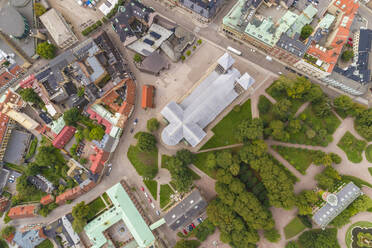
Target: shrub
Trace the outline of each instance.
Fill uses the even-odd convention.
[[[186,53],[187,56],[190,56],[191,55],[191,51],[189,50],[187,50]]]
[[[41,56],[43,58],[47,59],[51,59],[55,57],[56,53],[56,47],[52,44],[47,43],[49,42],[43,42],[38,44],[36,50],[37,54]]]
[[[305,226],[311,229],[312,227],[312,223],[308,216],[306,215],[298,215],[298,217]]]
[[[187,58],[183,55],[181,57],[182,62],[183,61]]]
[[[34,6],[34,10],[37,17],[38,17],[44,14],[46,11],[45,7],[41,4],[39,3],[35,3]]]
[[[193,47],[193,50],[197,49],[196,48],[195,44]]]
[[[202,40],[200,38],[197,42],[198,45],[202,44]]]
[[[158,120],[156,118],[152,118],[148,120],[147,123],[147,129],[149,132],[153,132],[157,130],[158,129],[160,124]]]
[[[137,53],[136,53],[133,58],[134,62],[139,63],[143,62],[141,61],[143,60],[141,55]]]
[[[233,109],[235,112],[240,112],[241,110],[241,105],[235,105]]]
[[[343,52],[341,56],[341,59],[346,62],[353,58],[354,56],[354,54],[352,50],[347,50]]]

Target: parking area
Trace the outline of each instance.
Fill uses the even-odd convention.
[[[207,217],[207,216],[206,212],[203,212],[202,214],[197,217],[192,221],[183,227],[182,230],[183,234],[186,235],[194,229],[198,227]]]
[[[11,170],[10,171],[7,181],[6,182],[5,188],[6,187],[8,192],[12,194],[15,194],[16,192],[16,182],[17,178],[21,176],[21,174],[15,171]]]

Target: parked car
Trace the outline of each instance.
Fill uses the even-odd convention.
[[[183,228],[183,232],[186,236],[188,232],[184,229]]]
[[[197,227],[193,224],[195,223],[191,223],[191,225],[194,229],[195,228]]]
[[[107,172],[106,171],[106,176],[109,176],[112,170],[112,166],[109,166]]]
[[[200,217],[196,219],[199,221],[197,222],[202,223],[203,221],[202,217]]]
[[[153,203],[152,202],[151,198],[148,198],[149,203]]]
[[[190,231],[192,231],[194,228],[193,229],[192,225],[190,225],[186,228]]]
[[[142,191],[144,191],[144,187],[141,186],[140,189]]]
[[[158,210],[156,210],[156,214],[159,216],[160,215],[160,211]]]
[[[147,199],[148,197],[148,195],[145,191],[144,194]]]
[[[151,206],[154,210],[155,208],[155,207],[154,203],[151,203]]]

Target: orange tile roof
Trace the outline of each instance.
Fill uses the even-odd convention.
[[[68,190],[56,197],[56,203],[59,204],[63,204],[68,200],[72,200],[76,198],[82,194],[82,191],[80,186],[77,186],[73,188]]]
[[[53,202],[54,201],[54,197],[50,194],[41,198],[40,202],[42,205],[46,205]]]
[[[333,5],[339,8],[340,12],[343,12],[342,21],[344,18],[348,18],[345,26],[341,26],[341,23],[337,28],[337,32],[330,46],[333,49],[327,49],[325,52],[316,47],[316,44],[312,44],[306,53],[312,54],[311,55],[316,57],[326,63],[330,65],[327,70],[328,72],[332,72],[334,68],[341,53],[342,49],[348,38],[350,33],[350,28],[354,18],[356,12],[359,7],[359,3],[352,0],[339,0],[340,4],[335,4],[339,1],[334,1]]]
[[[143,85],[142,90],[142,108],[153,108],[153,102],[154,86],[150,85]]]
[[[32,217],[36,216],[37,205],[33,204],[34,205],[27,205],[17,206],[10,209],[8,215],[11,219],[21,218]]]
[[[96,148],[95,147],[96,154],[94,154],[90,155],[90,159],[92,162],[90,169],[93,174],[96,174],[101,172],[104,166],[104,164],[107,160],[109,156],[110,153],[106,152],[103,150]]]
[[[4,86],[6,84],[11,81],[11,80],[15,78],[15,76],[6,70],[5,69],[2,73],[1,71],[0,78],[0,87]]]

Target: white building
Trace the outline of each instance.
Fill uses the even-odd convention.
[[[237,69],[232,67],[235,61],[227,52],[219,60],[216,68],[195,88],[191,94],[180,103],[172,102],[165,106],[161,113],[170,124],[162,131],[161,137],[164,143],[168,145],[176,145],[183,140],[194,147],[199,144],[206,134],[203,129],[210,123],[229,105],[244,91],[248,89],[255,81],[251,76],[246,73],[242,76]]]

